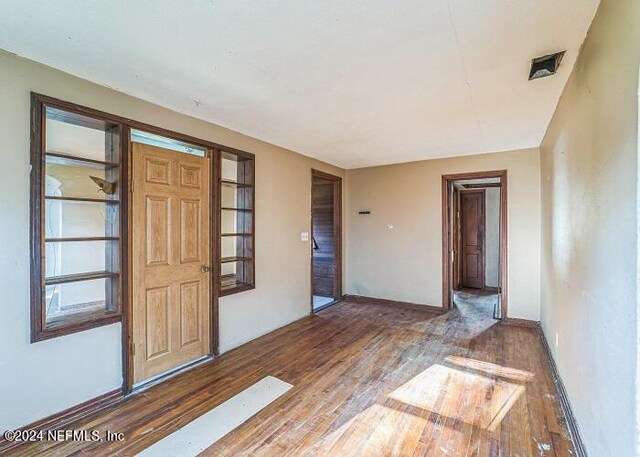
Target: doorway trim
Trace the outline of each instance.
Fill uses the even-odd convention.
[[[334,222],[333,226],[335,274],[333,291],[334,293],[334,300],[330,303],[314,311],[313,304],[313,275],[314,271],[313,264],[313,201],[311,196],[310,201],[310,241],[309,239],[310,253],[310,314],[312,314],[333,305],[342,299],[342,194],[342,178],[334,175],[311,168],[310,192],[312,197],[313,187],[313,177],[325,179],[333,182],[333,218]]]
[[[500,198],[500,282],[501,304],[501,317],[503,322],[508,321],[508,191],[507,170],[499,170],[450,174],[442,175],[442,258],[442,299],[444,311],[449,311],[452,306],[452,299],[451,288],[453,284],[452,257],[455,242],[451,222],[452,211],[451,198],[453,194],[453,181],[471,179],[500,178],[501,187]]]

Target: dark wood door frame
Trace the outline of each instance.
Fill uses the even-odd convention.
[[[310,189],[313,193],[313,183],[314,177],[328,180],[333,182],[333,231],[334,253],[335,273],[334,286],[333,290],[334,294],[334,301],[322,309],[335,303],[341,299],[342,295],[342,194],[342,178],[312,168],[311,173],[311,184]],[[311,266],[310,271],[310,313],[314,314],[313,301],[313,287],[314,283],[313,275],[314,271],[313,260],[313,202],[311,199],[310,204],[311,211],[310,214],[311,218],[310,223],[310,262]]]
[[[452,297],[451,290],[454,285],[454,277],[452,257],[455,243],[453,227],[453,185],[454,181],[470,179],[500,178],[501,187],[500,198],[500,282],[501,304],[501,316],[503,321],[508,320],[508,193],[507,170],[488,171],[442,175],[442,294],[443,308],[447,311],[451,309],[452,303]]]

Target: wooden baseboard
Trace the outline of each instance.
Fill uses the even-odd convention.
[[[521,327],[534,328],[539,328],[539,321],[535,321],[526,319],[514,318],[510,318],[506,317],[501,320],[502,325],[508,325]]]
[[[388,305],[407,308],[417,310],[427,311],[439,314],[444,314],[447,312],[444,308],[431,305],[427,305],[384,299],[370,297],[357,295],[350,295],[343,295],[342,300],[354,301],[360,303],[370,303]]]
[[[30,430],[43,431],[59,429],[73,422],[121,401],[124,397],[121,389],[116,389],[67,409],[27,425],[19,427],[20,430]],[[0,454],[20,446],[23,442],[15,442],[7,441],[4,437],[0,437]]]
[[[546,338],[540,324],[537,328],[548,363],[551,370],[553,380],[560,399],[560,403],[565,417],[571,438],[573,442],[578,457],[587,457],[587,453],[586,448],[582,439],[581,434],[570,403],[567,392],[559,373]]]

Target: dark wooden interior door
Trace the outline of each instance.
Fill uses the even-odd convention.
[[[336,276],[334,226],[334,182],[314,176],[312,188],[312,228],[313,260],[312,265],[313,295],[328,297],[334,297],[335,282]]]
[[[461,191],[460,200],[460,223],[461,245],[461,286],[469,288],[483,288],[485,279],[484,270],[484,243],[485,221],[485,192],[482,188],[477,190],[467,190]]]

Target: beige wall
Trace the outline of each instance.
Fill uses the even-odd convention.
[[[122,381],[120,335],[120,323],[33,344],[29,344],[29,168],[30,90],[252,152],[256,154],[256,290],[221,299],[220,324],[221,350],[226,350],[306,315],[310,312],[310,243],[300,241],[300,231],[310,231],[310,184],[312,167],[342,176],[341,170],[300,155],[146,102],[0,51],[0,152],[3,162],[0,172],[0,237],[3,241],[0,257],[0,289],[2,293],[2,317],[0,321],[0,347],[7,349],[0,354],[0,430],[21,426],[119,387]]]
[[[537,149],[524,150],[417,162],[347,171],[347,293],[438,306],[442,306],[441,178],[442,174],[508,169],[509,278],[509,316],[539,321],[540,238],[539,225],[540,204],[539,193],[539,153]],[[358,210],[371,210],[371,216],[358,215]]]
[[[542,222],[542,325],[570,399],[590,456],[637,456],[636,410],[637,294],[637,236],[636,195],[638,156],[638,71],[640,67],[640,2],[636,0],[603,0],[572,74],[566,86],[541,148]]]
[[[500,241],[500,188],[487,188],[485,191],[485,286],[498,287],[500,279],[499,277]]]

